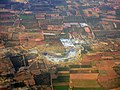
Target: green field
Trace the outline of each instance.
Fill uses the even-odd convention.
[[[28,19],[35,19],[34,15],[20,15],[20,18],[25,20]]]
[[[71,90],[103,90],[105,89],[99,88],[74,88]]]
[[[69,90],[69,86],[53,86],[53,90]],[[99,88],[72,88],[72,90],[103,90],[105,89]]]
[[[61,67],[63,68],[57,68],[57,71],[69,71],[69,68],[65,67]]]
[[[58,83],[65,82],[69,82],[69,76],[58,76],[58,78],[56,79],[51,80],[54,82],[52,83]]]
[[[53,90],[69,90],[69,86],[53,86]]]
[[[89,87],[99,88],[100,87],[98,83],[96,82],[98,81],[92,80],[72,80],[72,83],[73,87],[79,87],[84,88],[82,87],[91,88]]]
[[[90,65],[70,65],[70,68],[92,68],[92,66]]]
[[[80,65],[72,65],[68,66],[71,68],[80,68]]]

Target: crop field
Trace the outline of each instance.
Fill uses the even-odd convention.
[[[109,67],[115,65],[114,64],[114,62],[112,61],[102,61],[98,64],[100,65],[97,65],[99,71],[99,75],[98,80],[99,78],[100,82],[106,81],[110,81],[109,80],[117,77],[117,76],[115,72],[112,67]],[[108,65],[108,63],[109,63],[109,64]],[[109,66],[109,65],[110,65],[111,66]]]
[[[71,90],[103,90],[105,89],[99,88],[74,88]]]
[[[64,53],[65,49],[63,46],[64,45],[60,45],[62,44],[58,41],[47,41],[45,42],[49,45],[46,47],[45,48],[46,52],[50,53],[48,52],[52,53],[50,52],[59,53]]]
[[[101,83],[102,86],[108,90],[109,90],[113,88],[118,88],[120,85],[120,78],[118,77],[119,78],[110,79],[107,81]],[[116,90],[120,90],[118,89],[113,89]]]
[[[53,81],[52,79],[53,83],[58,83],[65,82],[69,82],[69,76],[58,76],[57,79],[53,79]]]
[[[20,18],[26,20],[27,19],[31,19],[29,20],[34,19],[35,19],[34,15],[20,15]]]
[[[99,73],[100,76],[107,76],[107,74],[105,70],[100,70]]]
[[[73,80],[79,80],[77,79],[82,80],[97,80],[98,74],[97,73],[94,73],[90,74],[70,74],[70,79]]]
[[[65,67],[60,67],[62,68],[57,68],[58,71],[69,71],[69,68]]]
[[[100,87],[98,83],[96,82],[98,81],[92,80],[72,80],[72,86],[74,87],[78,87],[85,88],[83,87],[90,88],[96,88]]]
[[[35,21],[28,20],[24,20],[23,22],[22,20],[20,24],[25,26],[27,29],[30,29],[35,28],[33,29],[39,28],[37,21],[33,20]]]
[[[53,86],[53,89],[56,90],[69,90],[69,86]]]
[[[69,76],[58,76],[58,78],[57,79],[53,79],[53,83],[58,83],[65,82],[69,82]]]
[[[89,65],[70,65],[70,68],[91,68],[93,66]]]

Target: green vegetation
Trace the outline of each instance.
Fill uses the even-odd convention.
[[[60,67],[62,68],[57,68],[58,71],[69,71],[69,68],[67,67]]]
[[[96,88],[100,87],[96,80],[72,80],[72,83],[74,87],[92,87]]]
[[[66,22],[80,22],[81,21],[82,23],[83,19],[81,16],[68,16],[66,17],[65,17],[63,21]]]
[[[39,28],[37,22],[34,20],[26,20],[28,21],[23,21],[22,20],[21,25],[23,25],[27,28],[31,29],[34,28],[34,29]]]
[[[72,90],[105,90],[102,88],[72,88]],[[56,90],[69,90],[69,86],[53,86],[53,89]]]
[[[70,68],[92,68],[92,66],[90,65],[70,65]]]
[[[74,88],[71,90],[103,90],[105,89],[99,88]]]
[[[68,66],[71,68],[80,68],[80,65],[72,65]]]
[[[53,89],[56,90],[68,90],[69,88],[69,86],[53,86]]]
[[[69,76],[58,76],[58,78],[57,79],[53,79],[53,83],[58,83],[65,82],[69,82]]]
[[[27,23],[22,23],[22,25],[26,26],[30,26],[30,23],[25,22]]]
[[[21,20],[22,19],[26,19],[24,20],[29,19],[35,19],[34,15],[20,15]]]

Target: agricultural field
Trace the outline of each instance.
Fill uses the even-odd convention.
[[[65,82],[69,82],[69,76],[58,76],[57,79],[53,79],[53,83],[60,83]]]
[[[28,20],[35,19],[35,16],[31,14],[32,15],[28,15],[22,14],[21,13],[20,18],[24,20]]]
[[[53,89],[56,90],[69,90],[69,86],[53,86]]]
[[[71,80],[72,82],[72,87],[76,87],[87,88],[99,88],[100,86],[96,80]]]
[[[72,90],[103,90],[105,89],[99,88],[72,88]]]

